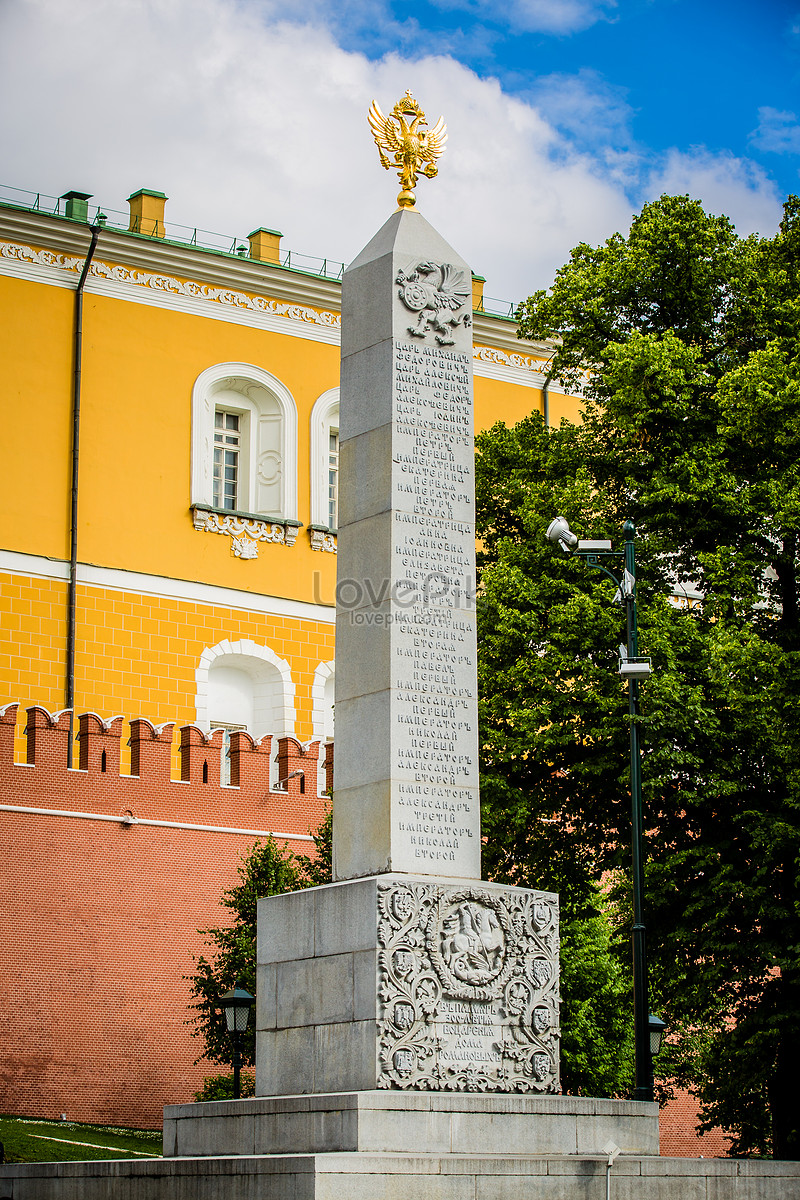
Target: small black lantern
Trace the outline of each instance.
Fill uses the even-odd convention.
[[[241,1063],[240,1042],[241,1036],[247,1029],[251,1009],[255,1003],[255,998],[246,990],[234,983],[234,989],[220,996],[219,1002],[225,1016],[227,1028],[233,1039],[234,1054],[233,1061],[234,1078],[233,1083],[234,1099],[240,1099],[240,1077]]]
[[[648,1020],[648,1027],[651,1057],[655,1058],[661,1050],[663,1039],[666,1028],[666,1023],[660,1019],[657,1015],[650,1013]]]

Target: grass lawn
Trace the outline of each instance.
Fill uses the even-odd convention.
[[[135,1130],[65,1121],[49,1121],[0,1114],[0,1141],[3,1146],[6,1163],[77,1161],[81,1160],[160,1157],[162,1152],[162,1137],[160,1132]]]

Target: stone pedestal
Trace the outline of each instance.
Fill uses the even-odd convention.
[[[546,1093],[558,1090],[558,899],[554,894],[499,886],[470,880],[440,882],[423,876],[388,874],[265,899],[259,902],[258,941],[256,1094],[269,1096],[393,1088],[406,1090],[529,1093]]]
[[[164,1118],[164,1153],[168,1156],[351,1153],[412,1154],[439,1158],[451,1154],[487,1156],[597,1155],[611,1138],[625,1154],[658,1154],[658,1110],[655,1104],[576,1097],[432,1092],[401,1093],[385,1090],[321,1095],[257,1098],[250,1100],[167,1106]]]

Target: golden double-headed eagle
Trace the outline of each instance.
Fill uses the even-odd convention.
[[[435,177],[438,172],[436,161],[444,152],[447,138],[446,126],[441,116],[433,128],[428,128],[425,115],[415,99],[408,90],[405,95],[393,108],[388,117],[384,116],[376,101],[371,102],[368,118],[383,166],[388,170],[396,167],[402,189],[397,198],[398,208],[412,208],[415,204],[414,190],[420,173],[429,178]]]

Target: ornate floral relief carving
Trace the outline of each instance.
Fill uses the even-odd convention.
[[[246,559],[256,559],[258,552],[258,542],[263,541],[294,546],[297,535],[297,527],[292,525],[246,518],[199,509],[193,509],[193,522],[195,530],[230,535],[232,542],[231,551],[234,556]]]
[[[380,1086],[432,1090],[551,1092],[558,1088],[558,914],[555,900],[545,894],[512,889],[500,891],[485,889],[478,884],[460,888],[412,881],[379,884],[379,1010]]]
[[[234,556],[246,559],[253,559],[258,557],[258,543],[246,535],[239,538],[232,535],[231,538],[232,552]]]
[[[316,551],[320,551],[333,553],[337,553],[337,539],[336,535],[321,529],[310,528],[309,530],[311,549]]]
[[[340,314],[327,311],[320,311],[295,303],[284,303],[235,290],[215,287],[211,285],[95,260],[90,268],[90,276],[140,286],[178,296],[216,302],[227,306],[259,312],[294,320],[330,327],[339,327],[341,323]],[[77,272],[83,267],[83,260],[72,256],[13,243],[0,243],[0,256],[36,265]]]
[[[510,353],[491,347],[473,346],[473,358],[477,360],[518,369],[544,377],[548,363],[544,360],[532,358],[521,354]],[[569,394],[577,396],[582,395],[582,387],[572,390]],[[584,382],[588,382],[590,377],[588,372],[583,372]],[[561,391],[560,385],[556,390]]]
[[[395,281],[399,285],[398,296],[408,311],[418,314],[416,324],[408,326],[408,331],[412,336],[424,339],[432,330],[436,342],[442,346],[455,345],[454,331],[459,325],[470,326],[472,321],[471,304],[467,304],[470,294],[470,287],[463,272],[450,264],[438,264],[431,261],[424,261],[417,264],[409,275],[400,270]]]
[[[542,360],[537,360],[521,354],[510,353],[494,348],[482,346],[473,346],[473,359],[493,363],[499,365],[508,366],[543,375],[547,364]]]
[[[38,249],[17,243],[0,243],[0,256],[7,258],[42,266],[66,270],[76,273],[83,267],[83,260],[73,256],[42,249]]]

